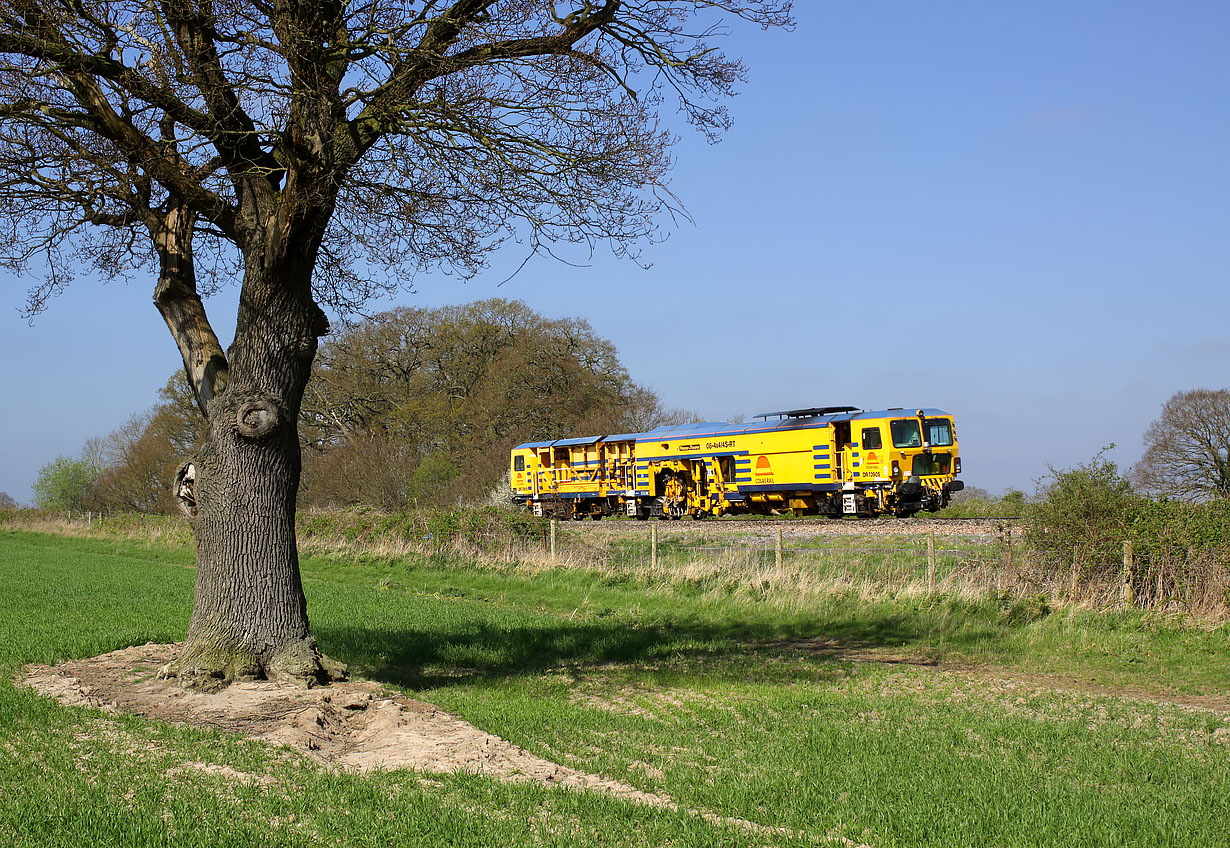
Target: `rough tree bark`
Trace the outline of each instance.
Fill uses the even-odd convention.
[[[209,405],[209,424],[205,444],[192,462],[192,492],[184,492],[198,546],[198,571],[194,609],[184,652],[164,673],[199,687],[239,679],[266,677],[314,684],[343,676],[344,668],[321,655],[311,634],[298,564],[294,519],[300,472],[300,448],[295,425],[319,336],[328,328],[322,312],[309,300],[297,302],[269,279],[249,279],[244,286],[245,303],[234,342],[229,351],[229,381]]]

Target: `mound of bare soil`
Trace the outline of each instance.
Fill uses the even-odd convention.
[[[571,769],[538,757],[429,704],[388,692],[371,681],[349,681],[311,690],[268,681],[237,683],[215,693],[194,692],[158,676],[157,670],[174,659],[180,646],[153,643],[53,666],[29,666],[25,671],[23,683],[68,705],[82,705],[200,727],[215,728],[292,748],[323,764],[351,771],[404,768],[443,773],[466,771],[501,778],[598,791],[657,806],[673,806],[668,799],[642,792],[622,783]]]

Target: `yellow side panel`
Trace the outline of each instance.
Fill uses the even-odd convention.
[[[811,428],[735,436],[736,450],[747,450],[748,454],[738,466],[737,481],[746,485],[807,486],[838,482],[835,476],[836,466],[832,450],[832,430],[828,428]],[[815,466],[830,466],[821,469]]]

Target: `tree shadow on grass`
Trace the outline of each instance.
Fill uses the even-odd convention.
[[[747,679],[750,670],[774,665],[774,674],[814,677],[818,665],[833,670],[850,661],[865,658],[880,662],[934,663],[918,653],[928,634],[919,618],[894,614],[811,626],[737,623],[721,624],[682,622],[666,626],[642,626],[623,620],[578,621],[555,619],[510,627],[478,622],[434,629],[397,629],[319,624],[314,628],[323,651],[349,664],[357,675],[416,690],[535,674],[561,667],[582,678],[588,670],[617,665],[641,665],[676,675]],[[954,649],[988,639],[994,631],[990,625],[945,635],[945,643]]]

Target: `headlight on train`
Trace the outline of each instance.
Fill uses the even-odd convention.
[[[954,457],[954,463],[953,467],[954,469],[954,473],[958,474],[961,473],[961,461],[960,457]]]

